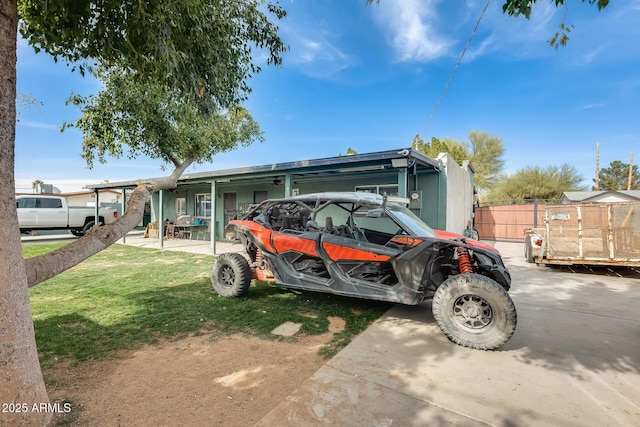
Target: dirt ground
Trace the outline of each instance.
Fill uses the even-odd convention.
[[[136,351],[124,352],[115,360],[87,362],[73,367],[63,362],[45,371],[51,402],[63,400],[71,403],[71,413],[55,420],[66,425],[85,426],[201,426],[252,426],[324,364],[325,360],[318,356],[319,348],[345,327],[341,318],[330,318],[330,331],[320,336],[302,336],[280,340],[267,340],[237,335],[213,340],[210,336],[202,335],[142,348]]]

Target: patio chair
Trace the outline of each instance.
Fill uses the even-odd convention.
[[[196,234],[196,240],[200,240],[201,233],[205,240],[208,236],[210,236],[211,230],[211,224],[208,224],[206,229],[202,228],[204,227],[199,227]]]
[[[157,240],[159,233],[159,225],[157,221],[147,224],[144,235],[143,237],[147,238],[156,238]]]
[[[169,223],[165,225],[166,229],[165,235],[167,239],[174,238],[176,237],[175,228],[175,224],[171,223]]]
[[[177,229],[177,238],[187,238],[191,239],[192,235],[192,231],[185,225],[193,224],[194,220],[192,216],[188,215],[182,215],[177,218],[175,222],[175,226]]]

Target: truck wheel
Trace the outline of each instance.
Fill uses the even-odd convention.
[[[211,280],[213,288],[219,295],[227,297],[239,297],[245,295],[249,288],[251,280],[251,275],[248,262],[240,253],[225,253],[218,256],[214,261],[211,272]]]
[[[86,223],[82,229],[80,236],[84,236],[90,229],[94,227],[95,223],[95,221],[90,221]],[[104,226],[104,224],[101,220],[99,223],[99,226]]]
[[[90,221],[85,224],[82,230],[82,235],[84,235],[93,227],[95,223],[94,221]]]
[[[534,261],[532,246],[531,237],[526,235],[524,245],[525,258],[527,263],[533,263]]]
[[[515,331],[517,320],[515,305],[504,288],[490,278],[477,274],[461,274],[452,277],[443,282],[437,289],[432,302],[432,311],[437,324],[450,341],[462,346],[482,350],[490,350],[499,347],[508,341]]]

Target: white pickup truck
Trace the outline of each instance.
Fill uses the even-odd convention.
[[[65,198],[58,196],[30,195],[18,195],[17,200],[17,210],[20,232],[27,233],[36,230],[54,230],[67,229],[77,236],[83,236],[95,223],[95,208],[89,207],[69,207]],[[117,219],[118,211],[112,208],[99,208],[99,221],[102,225],[111,223]]]

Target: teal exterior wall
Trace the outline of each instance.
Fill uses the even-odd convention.
[[[211,196],[211,206],[213,210],[213,220],[205,218],[211,222],[217,239],[225,239],[225,222],[233,216],[232,212],[240,216],[255,202],[255,192],[266,192],[267,199],[280,198],[295,194],[304,194],[329,191],[353,191],[363,189],[406,197],[412,211],[433,228],[461,233],[461,224],[469,219],[473,203],[473,172],[468,166],[462,167],[446,156],[433,159],[409,149],[342,157],[303,161],[189,175],[180,180],[176,189],[163,192],[163,219],[175,220],[178,214],[176,210],[176,199],[185,198],[186,215],[196,215],[196,196],[200,194]],[[151,221],[159,219],[159,194],[154,194],[151,201]],[[225,193],[234,193],[236,202],[230,211],[225,213]],[[211,195],[213,187],[216,193]]]
[[[446,180],[443,173],[426,168],[418,168],[412,173],[407,173],[405,186],[408,197],[412,192],[418,191],[421,195],[420,205],[416,208],[413,204],[411,209],[432,228],[444,229],[446,224]],[[249,180],[245,182],[215,182],[216,193],[213,205],[215,210],[213,221],[216,239],[225,239],[225,218],[224,197],[225,193],[235,193],[237,214],[241,216],[254,201],[254,192],[267,192],[267,198],[284,198],[286,187],[283,179],[277,186],[272,182],[256,182]],[[399,177],[404,177],[395,170],[385,170],[378,173],[356,174],[344,174],[340,176],[322,177],[312,180],[306,178],[298,181],[294,175],[290,180],[291,191],[300,194],[328,191],[354,191],[359,187],[374,187],[397,186],[402,189],[398,182]],[[176,211],[176,199],[184,197],[186,204],[186,215],[196,215],[196,196],[202,194],[211,195],[211,182],[181,184],[177,189],[163,192],[163,219],[174,221],[178,215]],[[151,201],[151,220],[156,221],[159,217],[159,194],[153,194]]]
[[[426,223],[433,228],[440,229],[444,229],[446,221],[446,181],[443,177],[443,173],[426,173],[417,175],[417,191],[420,191],[422,196],[421,205],[419,212],[414,212]]]

